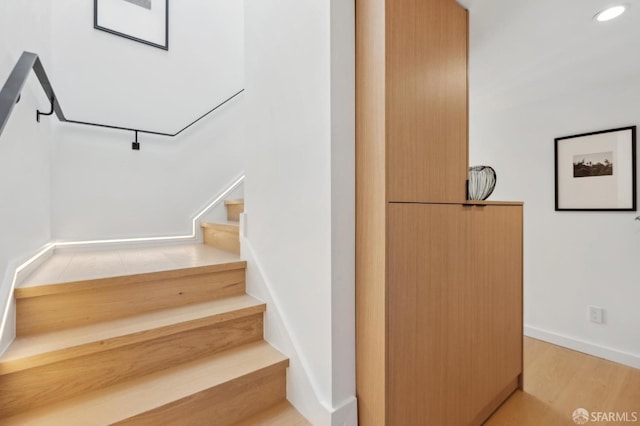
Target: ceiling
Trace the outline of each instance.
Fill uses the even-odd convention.
[[[470,10],[470,94],[472,102],[490,103],[507,106],[516,102],[530,102],[553,96],[626,82],[640,85],[640,0],[621,0],[631,8],[619,18],[605,23],[598,23],[592,19],[597,12],[619,2],[607,0],[458,0]]]

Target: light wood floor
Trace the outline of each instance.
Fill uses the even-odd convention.
[[[494,414],[484,425],[491,426],[513,425],[524,426],[550,426],[575,425],[571,415],[576,408],[583,408],[590,412],[637,412],[638,422],[601,422],[592,424],[613,424],[640,425],[640,370],[635,369],[530,338],[524,338],[524,392],[517,390]]]

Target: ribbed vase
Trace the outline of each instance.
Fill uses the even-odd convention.
[[[489,166],[471,166],[469,169],[468,196],[470,200],[486,200],[495,189],[496,181],[497,180],[495,170]]]

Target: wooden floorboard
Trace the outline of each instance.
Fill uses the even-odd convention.
[[[590,413],[599,412],[625,414],[631,421],[635,412],[638,421],[588,422],[596,424],[640,424],[640,370],[550,344],[536,339],[525,338],[524,345],[524,391],[517,391],[485,422],[485,426],[536,426],[547,425],[552,426],[575,425],[572,415],[577,408],[584,408]]]

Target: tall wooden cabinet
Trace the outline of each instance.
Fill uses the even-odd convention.
[[[467,12],[454,0],[356,0],[356,186],[356,278],[357,390],[361,425],[421,426],[480,425],[503,400],[521,384],[522,365],[522,205],[516,202],[466,202],[468,112],[467,107]]]

